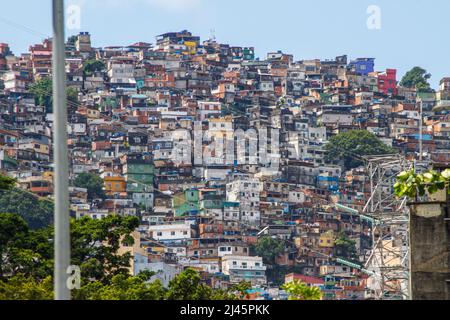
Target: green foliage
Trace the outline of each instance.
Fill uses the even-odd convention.
[[[17,275],[8,279],[8,281],[0,281],[0,300],[53,300],[53,287],[52,278],[48,277],[41,281],[37,280],[32,277],[27,277],[23,275]]]
[[[416,66],[405,74],[400,83],[401,86],[409,88],[416,88],[421,91],[426,91],[430,89],[430,85],[428,81],[431,77],[431,74],[427,73],[428,72],[424,69]]]
[[[278,286],[285,282],[285,277],[289,272],[290,267],[285,265],[280,265],[276,264],[274,265],[269,265],[266,272],[268,282],[273,284],[274,285]]]
[[[15,186],[16,180],[7,176],[6,176],[0,174],[0,190],[10,190]]]
[[[285,248],[285,243],[283,240],[275,239],[269,236],[264,236],[259,239],[257,244],[255,248],[256,255],[263,257],[263,262],[267,264],[274,265],[276,259],[280,254],[284,252]]]
[[[104,70],[105,69],[105,65],[102,61],[98,60],[86,60],[83,66],[83,73],[87,76],[91,75],[95,72]]]
[[[17,214],[25,220],[31,229],[37,229],[49,226],[53,221],[53,203],[48,199],[40,199],[36,196],[16,188],[5,191],[0,191],[0,213],[12,213]]]
[[[239,283],[234,285],[230,288],[230,292],[235,292],[238,294],[234,297],[241,299],[243,299],[247,297],[247,292],[251,289],[252,289],[251,283],[246,281],[243,281]]]
[[[209,300],[212,295],[212,289],[204,284],[201,283],[201,278],[198,272],[190,268],[188,268],[185,270],[176,277],[170,281],[167,294],[167,300]]]
[[[324,159],[328,162],[332,162],[343,161],[344,167],[348,170],[363,165],[364,161],[359,157],[369,155],[374,155],[393,154],[398,152],[393,148],[388,146],[372,133],[364,130],[353,130],[341,133],[331,138],[326,146],[327,153]]]
[[[355,241],[350,239],[346,236],[345,232],[341,232],[335,241],[335,245],[334,249],[335,251],[335,255],[342,258],[348,259],[352,261],[356,261],[358,260],[356,248],[356,243]]]
[[[44,78],[36,81],[29,86],[29,92],[35,95],[35,101],[37,105],[44,106],[46,107],[47,112],[51,112],[52,108],[52,80],[49,78]]]
[[[140,275],[136,276],[131,276],[123,274],[119,274],[112,277],[111,281],[107,284],[97,281],[90,282],[79,289],[81,290],[74,290],[73,297],[76,300],[160,300],[164,298],[166,291],[159,280],[152,282],[147,282],[148,278]]]
[[[75,89],[71,87],[68,87],[66,91],[67,96],[67,100],[73,105],[77,105],[78,101],[78,91]]]
[[[132,233],[139,224],[139,220],[134,217],[110,216],[104,219],[96,220],[87,217],[77,220],[71,219],[71,250],[72,264],[80,266],[83,279],[87,281],[99,281],[107,284],[115,275],[128,274],[129,270],[131,257],[131,253],[119,254],[118,249],[125,243],[129,245],[133,243]],[[5,277],[16,274],[32,275],[42,279],[51,274],[53,254],[53,228],[48,228],[35,231],[30,231],[24,220],[15,214],[0,214],[0,251],[2,259],[0,266],[0,276]]]
[[[52,248],[48,240],[48,234],[42,230],[36,231],[29,230],[26,221],[16,214],[0,214],[0,279],[4,279],[7,277],[21,274],[27,277],[32,277],[38,279],[42,279],[46,277],[50,274],[52,264],[51,257],[53,253]]]
[[[82,275],[84,279],[97,280],[107,284],[115,275],[121,274],[125,274],[129,273],[130,261],[132,257],[130,253],[118,254],[118,250],[122,244],[132,245],[134,241],[131,234],[139,225],[139,220],[135,217],[109,216],[103,219],[96,220],[86,217],[71,221],[71,248],[72,264],[80,266]]]
[[[297,281],[299,280],[293,280],[295,281],[284,284],[281,288],[287,292],[289,296],[289,300],[322,300],[322,294],[321,290],[317,287],[312,286],[308,286],[304,283]]]
[[[29,92],[35,96],[35,101],[37,105],[46,106],[46,112],[51,113],[53,109],[53,103],[52,94],[53,90],[52,86],[52,80],[49,78],[44,78],[36,81],[29,86]],[[68,101],[74,103],[78,103],[78,92],[73,88],[67,88],[66,92]]]
[[[132,276],[128,273],[132,256],[128,253],[120,255],[118,251],[121,244],[131,245],[133,241],[131,234],[139,224],[139,220],[134,217],[111,216],[101,220],[94,220],[87,217],[77,220],[71,219],[71,248],[72,264],[80,266],[82,278],[81,288],[72,292],[74,300],[159,300],[163,299],[174,300],[231,300],[243,298],[247,290],[251,288],[249,283],[240,283],[227,290],[213,289],[202,283],[199,273],[192,269],[186,269],[174,278],[169,284],[168,288],[164,288],[159,280],[150,282],[153,272],[145,271],[136,276]],[[0,214],[0,300],[9,299],[30,299],[37,300],[52,299],[53,295],[51,278],[53,271],[53,229],[49,228],[33,231],[29,229],[25,221],[16,214]]]
[[[447,189],[450,195],[450,169],[446,169],[440,173],[433,170],[430,170],[422,174],[417,174],[412,168],[411,170],[402,172],[397,177],[397,181],[394,185],[394,192],[397,197],[402,197],[406,196],[410,198],[415,198],[418,196],[424,196],[426,193],[433,194],[441,190]]]
[[[78,37],[76,36],[78,35],[73,35],[69,37],[68,36],[67,44],[71,45],[75,45],[76,42]]]
[[[105,199],[105,194],[103,188],[103,179],[97,175],[92,173],[83,172],[76,177],[73,183],[75,187],[83,188],[87,188],[88,198],[91,200],[97,198]]]

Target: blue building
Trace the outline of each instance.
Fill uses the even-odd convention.
[[[350,62],[349,66],[353,68],[357,74],[364,75],[368,76],[367,75],[372,72],[374,72],[375,60],[374,58],[357,58],[357,59]]]

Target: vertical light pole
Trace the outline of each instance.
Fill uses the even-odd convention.
[[[64,31],[64,0],[53,0],[53,39],[52,43],[53,51],[52,60],[53,66],[53,105],[54,121],[53,125],[54,153],[54,167],[55,207],[54,218],[55,222],[54,251],[54,276],[55,300],[70,300],[70,291],[67,285],[68,276],[67,271],[70,264],[69,204],[68,185],[68,159],[67,136],[67,117],[66,94],[65,54]]]

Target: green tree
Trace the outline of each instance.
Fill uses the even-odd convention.
[[[284,284],[281,288],[287,292],[289,296],[289,300],[322,300],[322,294],[321,290],[317,287],[312,286],[308,286],[304,283],[297,280],[293,280],[295,281]]]
[[[71,220],[71,252],[72,264],[80,266],[83,279],[87,281],[100,281],[106,284],[114,276],[120,274],[128,274],[132,257],[130,253],[120,254],[119,249],[123,244],[132,245],[134,240],[131,234],[139,225],[139,220],[135,217],[110,216],[100,220],[95,220],[88,217]],[[0,214],[0,251],[2,259],[0,266],[0,275],[7,276],[21,273],[25,275],[33,275],[42,279],[52,274],[53,244],[53,227],[37,230],[29,230],[25,221],[16,214]]]
[[[34,94],[35,98],[36,104],[41,106],[45,106],[47,112],[51,112],[52,108],[52,80],[49,78],[42,78],[44,79],[39,79],[29,86],[29,92],[33,94]]]
[[[276,264],[276,259],[280,254],[284,252],[285,248],[285,243],[283,240],[275,239],[269,236],[264,236],[259,239],[257,244],[255,248],[255,251],[257,255],[262,257],[264,263],[272,265]]]
[[[16,180],[7,176],[3,175],[0,174],[0,190],[10,190],[15,186],[16,182]]]
[[[32,277],[27,277],[23,275],[17,275],[8,279],[8,281],[0,281],[0,300],[53,300],[53,287],[52,278],[48,277],[41,281],[36,279]]]
[[[149,282],[154,273],[148,271],[142,272],[136,276],[132,276],[128,273],[132,257],[130,253],[119,254],[118,249],[123,244],[132,245],[133,241],[131,234],[139,224],[139,220],[133,217],[110,216],[101,220],[96,220],[86,217],[77,220],[71,219],[71,248],[72,264],[80,266],[82,278],[81,289],[72,291],[74,299],[83,300],[152,300],[166,299],[171,300],[229,300],[242,299],[251,287],[249,283],[240,283],[227,290],[213,289],[202,283],[199,273],[192,269],[186,269],[174,278],[169,284],[168,288],[164,288],[160,281]],[[0,299],[28,299],[39,300],[52,298],[53,248],[53,228],[50,227],[34,231],[29,229],[25,221],[16,214],[0,214]]]
[[[80,266],[82,275],[84,279],[97,280],[107,284],[113,276],[120,274],[128,274],[132,255],[129,253],[119,254],[118,250],[123,244],[132,245],[134,240],[131,234],[139,225],[139,220],[135,217],[108,216],[106,218],[97,220],[86,217],[71,220],[71,244],[72,264]]]
[[[29,86],[29,92],[35,96],[35,101],[37,105],[46,106],[46,112],[51,113],[53,109],[53,105],[52,94],[53,90],[52,85],[52,80],[49,78],[43,78],[36,81]],[[73,88],[67,88],[67,100],[69,103],[76,104],[78,103],[78,92]]]
[[[234,285],[230,288],[230,292],[236,293],[239,294],[235,297],[241,299],[242,299],[246,298],[248,294],[246,293],[251,289],[252,289],[251,283],[247,281],[243,281],[239,283]]]
[[[88,198],[91,200],[97,198],[105,199],[105,194],[103,188],[103,179],[97,175],[92,173],[83,172],[76,177],[73,183],[75,187],[83,188],[87,188]]]
[[[86,76],[92,75],[95,72],[101,71],[105,69],[105,63],[100,60],[88,60],[84,62],[83,67],[83,74]]]
[[[423,90],[425,91],[430,89],[430,85],[428,81],[431,77],[431,74],[427,73],[428,72],[424,69],[420,67],[416,66],[406,73],[404,77],[402,79],[400,83],[401,86],[409,88],[416,88],[419,90]]]
[[[0,214],[0,279],[4,279],[7,277],[21,274],[28,277],[31,276],[37,279],[42,279],[46,277],[50,274],[52,265],[51,258],[53,252],[50,244],[48,240],[48,234],[40,230],[36,231],[29,230],[27,223],[21,217],[16,214]]]
[[[212,298],[213,292],[211,288],[206,285],[201,283],[201,278],[198,272],[190,268],[187,268],[173,279],[169,283],[168,291],[166,296],[168,300],[208,300]]]
[[[148,282],[149,278],[149,274],[141,274],[136,276],[132,276],[123,274],[119,274],[112,277],[111,281],[107,284],[97,281],[90,282],[79,289],[81,290],[75,290],[73,296],[75,300],[160,300],[164,299],[167,290],[163,287],[162,283],[158,280],[152,282]]]
[[[342,161],[344,166],[348,170],[363,165],[364,161],[360,158],[363,156],[374,155],[393,154],[398,152],[394,148],[390,147],[384,143],[377,137],[373,134],[364,130],[353,130],[341,133],[331,138],[326,146],[327,153],[324,160],[330,163]]]
[[[26,221],[31,229],[37,229],[49,226],[53,221],[53,204],[51,200],[44,198],[41,199],[34,195],[17,188],[5,191],[0,191],[0,213],[12,213],[17,214]]]
[[[353,240],[349,239],[345,233],[346,232],[341,232],[335,241],[335,245],[334,249],[335,251],[335,255],[342,258],[348,259],[352,261],[357,261],[358,259],[356,247],[356,242]]]
[[[67,44],[71,45],[75,45],[76,42],[78,37],[76,36],[78,35],[73,35],[69,37],[68,36]]]
[[[70,105],[78,106],[78,92],[75,88],[71,87],[68,87],[66,91],[67,97],[67,99]]]

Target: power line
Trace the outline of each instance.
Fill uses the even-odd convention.
[[[41,32],[33,29],[21,24],[10,20],[0,16],[0,21],[15,28],[23,31],[38,37],[43,37],[47,38],[48,36]]]

